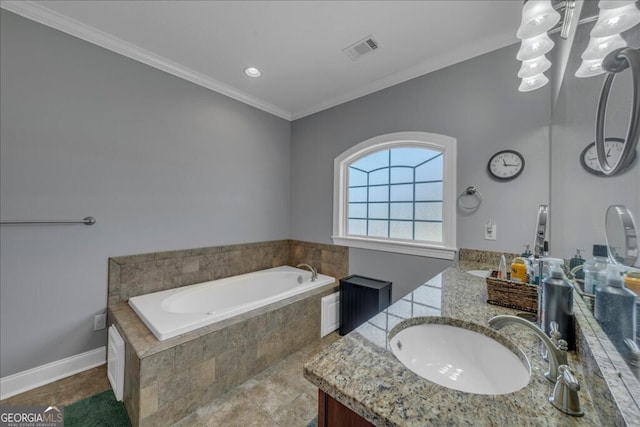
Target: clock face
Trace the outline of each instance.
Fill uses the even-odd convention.
[[[598,162],[595,144],[595,142],[591,142],[582,152],[580,158],[581,165],[588,172],[598,176],[606,176],[601,170]],[[614,165],[617,161],[623,150],[624,146],[624,140],[620,138],[612,138],[605,138],[605,152],[607,157],[607,161],[610,165]],[[635,151],[629,165],[630,166],[635,159]]]
[[[493,155],[489,161],[488,166],[488,172],[492,178],[502,181],[506,181],[514,179],[522,173],[525,164],[524,157],[518,152],[511,150],[503,150]]]

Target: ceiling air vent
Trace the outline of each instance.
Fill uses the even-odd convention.
[[[354,61],[358,59],[364,55],[369,53],[379,48],[378,42],[370,35],[365,38],[355,43],[348,47],[343,49],[343,51],[350,59]]]

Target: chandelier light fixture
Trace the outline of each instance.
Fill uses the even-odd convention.
[[[524,0],[521,23],[516,34],[521,41],[521,45],[516,57],[523,62],[517,76],[522,79],[518,91],[527,92],[544,86],[550,81],[544,73],[551,67],[551,63],[545,56],[555,46],[548,33],[559,31],[561,39],[567,39],[573,20],[575,0]],[[590,34],[590,42],[581,57],[583,61],[575,74],[578,77],[589,77],[606,73],[601,61],[610,53],[627,46],[627,42],[621,37],[621,33],[632,28],[640,23],[640,0],[600,0],[598,4],[599,10],[597,21]]]
[[[633,0],[623,0],[617,1],[601,0],[598,5],[600,10],[597,21],[590,34],[590,40],[588,45],[581,57],[582,62],[575,74],[578,77],[584,78],[599,75],[605,73],[602,64],[603,59],[610,53],[616,50],[627,46],[627,42],[619,34],[630,29],[640,23],[640,9],[637,1]]]
[[[527,92],[545,86],[549,80],[544,72],[550,68],[551,63],[545,56],[555,45],[547,33],[561,21],[562,17],[550,0],[525,0],[522,13],[522,21],[517,31],[517,37],[522,40],[520,48],[516,56],[522,63],[518,75],[522,80],[518,91]],[[573,11],[574,2],[561,2],[565,9]],[[565,12],[565,21],[567,18],[567,12]]]

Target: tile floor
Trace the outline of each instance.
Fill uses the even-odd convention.
[[[305,379],[302,372],[303,363],[311,356],[339,339],[339,335],[335,331],[320,341],[307,346],[247,381],[199,410],[176,423],[176,427],[202,427],[206,426],[243,427],[257,426],[262,427],[305,427],[317,414],[317,388]],[[109,388],[105,365],[0,401],[0,405],[42,405],[54,403],[61,405],[66,405],[105,390]]]

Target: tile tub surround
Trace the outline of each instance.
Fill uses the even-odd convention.
[[[548,401],[554,386],[543,377],[548,365],[540,356],[539,339],[529,330],[519,325],[509,325],[498,331],[515,344],[527,355],[531,364],[532,374],[529,384],[519,391],[504,395],[477,395],[451,390],[426,380],[413,373],[394,357],[388,346],[388,340],[391,329],[403,320],[423,316],[440,316],[487,326],[490,318],[499,314],[516,314],[515,310],[486,304],[486,281],[470,275],[465,271],[479,268],[479,264],[462,261],[435,277],[308,361],[304,367],[304,376],[326,393],[375,425],[412,426],[437,425],[486,425],[595,426],[620,424],[615,416],[600,419],[591,397],[602,398],[586,387],[588,377],[595,373],[585,370],[576,352],[568,352],[569,363],[583,387],[578,394],[586,416],[579,418],[568,416],[555,409]]]
[[[170,424],[186,416],[224,393],[306,345],[319,340],[320,322],[320,298],[337,291],[337,282],[326,286],[212,325],[163,341],[158,341],[129,306],[127,301],[130,297],[282,265],[295,265],[303,261],[317,267],[319,272],[338,278],[346,276],[348,269],[348,249],[343,247],[290,240],[284,240],[117,257],[109,259],[109,300],[108,315],[109,323],[116,325],[125,342],[125,405],[134,426],[153,426]]]
[[[296,265],[300,263],[307,263],[317,268],[318,272],[338,279],[348,275],[348,247],[291,240],[272,241],[181,250],[114,257],[109,259],[108,305],[125,302],[131,297],[251,272],[284,265]]]
[[[120,303],[109,307],[109,315],[125,340],[125,378],[124,403],[134,426],[153,426],[170,424],[182,418],[255,375],[303,347],[320,339],[320,298],[338,290],[335,282],[305,295],[298,296],[252,312],[163,341],[158,341],[126,303]]]

